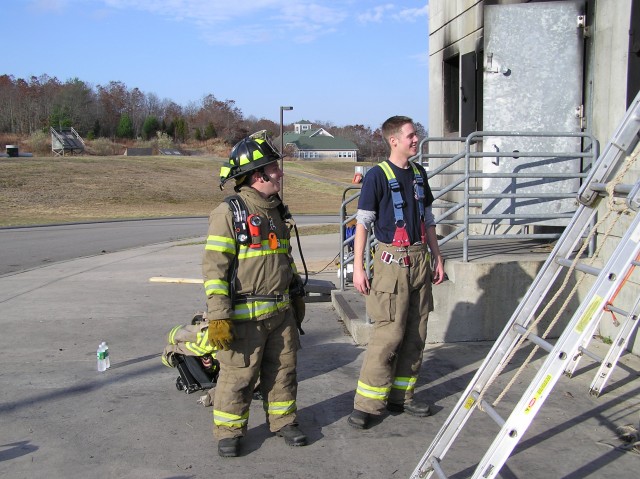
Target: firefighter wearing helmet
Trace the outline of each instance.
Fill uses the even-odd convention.
[[[233,457],[239,455],[241,438],[246,434],[254,386],[259,379],[267,425],[273,433],[284,438],[288,446],[305,446],[308,440],[299,428],[296,417],[297,379],[296,375],[297,355],[300,345],[297,323],[301,322],[304,312],[291,307],[292,292],[301,282],[291,254],[289,216],[278,194],[283,173],[277,161],[281,158],[263,130],[243,139],[233,147],[229,160],[220,170],[220,187],[234,178],[236,195],[228,198],[212,211],[209,220],[208,236],[203,257],[204,284],[207,297],[208,341],[216,348],[220,371],[215,391],[213,411],[213,431],[218,443],[218,454],[223,457]]]

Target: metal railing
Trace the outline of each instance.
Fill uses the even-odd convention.
[[[467,263],[469,255],[469,242],[475,240],[552,240],[560,237],[561,232],[537,232],[530,227],[543,223],[571,218],[577,208],[577,201],[573,208],[561,212],[535,213],[516,209],[495,213],[483,210],[483,203],[507,200],[515,203],[524,199],[531,203],[576,198],[582,179],[587,176],[588,170],[598,157],[599,144],[591,133],[477,131],[466,137],[427,137],[421,141],[418,154],[412,160],[426,167],[435,201],[432,206],[437,224],[449,230],[438,242],[441,246],[454,239],[462,239],[463,249],[463,261]],[[581,143],[581,151],[520,151],[514,152],[482,151],[483,140],[489,137],[516,137],[536,139],[561,139],[574,138]],[[353,262],[353,236],[347,237],[347,228],[355,219],[355,211],[360,193],[347,197],[347,193],[360,187],[350,187],[345,190],[341,207],[340,258],[340,287],[344,290],[347,265]],[[538,183],[573,180],[568,183],[575,185],[570,191],[534,192],[517,192],[520,180],[534,180]],[[475,166],[479,159],[489,158],[499,163],[501,157],[523,162],[510,171],[486,172]],[[555,162],[570,160],[580,161],[579,167],[570,172],[544,171],[534,171],[531,167],[535,158],[541,159],[536,166],[542,164],[552,168]],[[493,192],[482,189],[481,182],[491,179],[508,179],[515,187],[507,191]],[[376,241],[369,231],[368,243],[369,247],[365,248],[365,264],[368,269],[371,265],[371,249]],[[456,145],[451,152],[431,152],[429,146],[445,142],[449,147]],[[484,233],[478,233],[474,230],[479,224]]]

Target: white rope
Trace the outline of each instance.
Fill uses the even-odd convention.
[[[624,214],[628,214],[629,209],[625,202],[616,202],[613,191],[636,161],[640,150],[640,143],[636,148],[634,154],[625,158],[625,162],[613,181],[606,185],[608,196],[606,214],[594,226],[589,232],[585,240],[573,260],[559,289],[537,317],[531,323],[526,332],[522,334],[507,357],[494,372],[480,392],[477,402],[479,410],[483,410],[481,404],[485,393],[513,358],[528,336],[548,312],[565,290],[582,255],[600,226],[614,213],[619,217]],[[585,272],[581,273],[577,281],[561,307],[541,337],[546,338],[568,305],[586,276]],[[508,392],[538,350],[539,346],[535,345],[531,352],[502,391],[494,401],[493,406],[497,405]],[[589,264],[593,264],[598,257],[599,253],[617,222],[612,220]]]

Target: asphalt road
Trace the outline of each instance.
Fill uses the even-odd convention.
[[[153,244],[192,238],[200,238],[206,235],[208,220],[205,216],[186,218],[154,219],[85,223],[8,228],[0,228],[0,276],[36,268],[50,263],[113,252]],[[339,223],[339,216],[324,215],[298,215],[295,217],[297,225],[325,224]]]

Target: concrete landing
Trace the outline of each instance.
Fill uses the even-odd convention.
[[[434,311],[430,314],[427,338],[427,343],[441,343],[494,340],[498,337],[551,251],[552,245],[529,241],[471,242],[469,252],[469,262],[462,262],[462,241],[451,241],[442,248],[447,278],[443,283],[433,287]],[[351,284],[347,284],[344,291],[337,289],[332,292],[332,303],[357,345],[367,345],[371,326],[366,314],[364,297],[354,290]],[[539,329],[546,329],[549,320],[541,322]],[[553,332],[550,337],[558,335]]]

